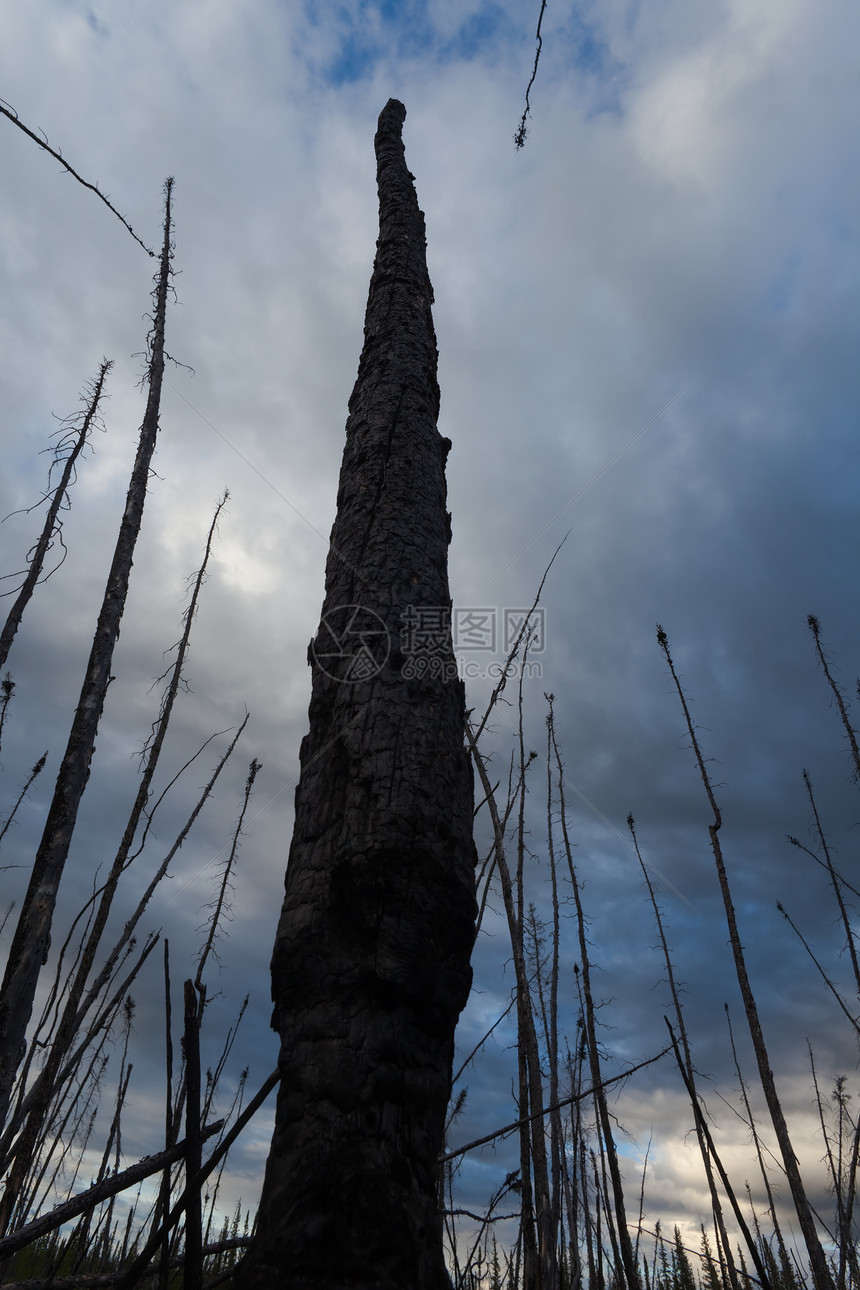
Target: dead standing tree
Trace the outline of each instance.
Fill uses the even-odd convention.
[[[16,1074],[25,1054],[25,1038],[33,1007],[39,976],[48,954],[56,900],[90,769],[95,741],[110,680],[110,668],[124,610],[136,543],[141,527],[150,466],[156,443],[165,357],[164,349],[166,308],[170,288],[173,245],[171,208],[173,179],[165,181],[164,231],[159,271],[155,276],[153,325],[148,339],[147,402],[125,506],[80,696],[10,952],[0,993],[0,1128],[5,1124]],[[13,1187],[8,1186],[0,1213],[0,1230],[9,1218]]]
[[[274,1025],[281,1035],[279,1097],[254,1246],[236,1281],[245,1289],[340,1290],[346,1285],[377,1290],[441,1290],[448,1285],[435,1187],[450,1085],[455,1024],[469,993],[475,912],[472,777],[464,746],[464,699],[447,630],[434,643],[434,656],[418,660],[405,651],[403,628],[450,608],[447,572],[448,523],[444,466],[449,443],[436,430],[439,402],[424,223],[402,147],[403,104],[391,99],[380,115],[376,140],[381,229],[367,305],[364,346],[352,398],[327,570],[322,622],[309,654],[313,669],[309,735],[303,740],[294,832],[273,962]]]

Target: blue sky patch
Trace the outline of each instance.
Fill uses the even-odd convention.
[[[391,0],[361,0],[355,21],[343,25],[340,49],[335,59],[326,70],[326,79],[336,86],[358,82],[371,74],[380,59],[393,53],[398,58],[429,56],[443,62],[470,61],[485,52],[489,43],[498,39],[505,20],[504,10],[491,1],[466,18],[454,36],[442,42],[432,23],[427,0],[419,0],[407,5]]]
[[[592,117],[607,112],[620,114],[622,110],[622,94],[627,78],[626,65],[615,57],[596,17],[589,15],[586,6],[575,6],[563,27],[559,32],[544,29],[544,55],[552,52],[552,43],[554,38],[569,51],[566,57],[554,60],[556,75],[573,75],[588,86],[590,100],[586,116]]]

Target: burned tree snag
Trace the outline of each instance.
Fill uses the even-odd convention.
[[[391,99],[380,115],[376,140],[380,231],[366,314],[364,345],[349,411],[321,625],[309,652],[313,670],[309,733],[304,740],[285,895],[273,958],[273,1023],[281,1038],[279,1098],[254,1247],[235,1282],[246,1290],[282,1285],[294,1290],[343,1290],[344,1286],[391,1290],[442,1290],[447,1286],[436,1186],[457,1018],[468,997],[475,911],[471,771],[464,749],[464,700],[447,627],[450,604],[447,575],[448,528],[444,466],[448,445],[436,429],[439,401],[424,224],[400,139],[406,108]],[[413,654],[415,623],[437,628],[423,657]]]
[[[136,542],[140,532],[151,463],[156,444],[165,358],[166,307],[170,292],[173,245],[171,211],[173,179],[165,181],[163,239],[159,270],[154,279],[152,328],[148,337],[147,402],[123,513],[78,704],[10,951],[0,992],[0,1129],[5,1124],[17,1070],[24,1056],[26,1032],[33,1008],[40,972],[47,959],[57,896],[88,778],[96,738],[110,678],[110,670],[127,596]],[[10,1218],[16,1184],[14,1178],[7,1183],[0,1209],[0,1232]],[[19,1163],[27,1157],[22,1142],[16,1145]]]

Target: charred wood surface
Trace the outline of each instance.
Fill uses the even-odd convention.
[[[308,656],[313,668],[309,735],[303,740],[294,832],[273,962],[274,1025],[281,1035],[280,1092],[255,1244],[242,1272],[241,1286],[439,1290],[451,1285],[444,1267],[436,1182],[450,1085],[455,1024],[469,994],[475,918],[472,773],[464,748],[464,699],[447,630],[437,634],[424,669],[414,667],[409,624],[434,622],[432,611],[449,611],[445,461],[449,444],[438,432],[439,389],[424,227],[401,139],[405,107],[392,99],[380,115],[376,143],[381,229],[368,299],[363,350],[350,406],[321,625]]]

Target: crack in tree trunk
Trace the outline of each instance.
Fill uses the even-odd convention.
[[[400,138],[406,108],[392,99],[380,115],[376,142],[381,229],[366,313],[364,346],[350,405],[321,626],[309,654],[313,667],[309,733],[302,744],[295,824],[273,961],[274,1024],[281,1036],[281,1084],[255,1242],[236,1282],[246,1290],[283,1284],[294,1290],[342,1290],[343,1285],[381,1290],[442,1290],[450,1284],[444,1265],[436,1186],[451,1076],[455,1024],[469,994],[475,913],[472,775],[463,744],[464,700],[450,641],[445,463],[449,443],[436,430],[439,400],[424,224]],[[409,624],[436,626],[429,655],[410,657]]]

